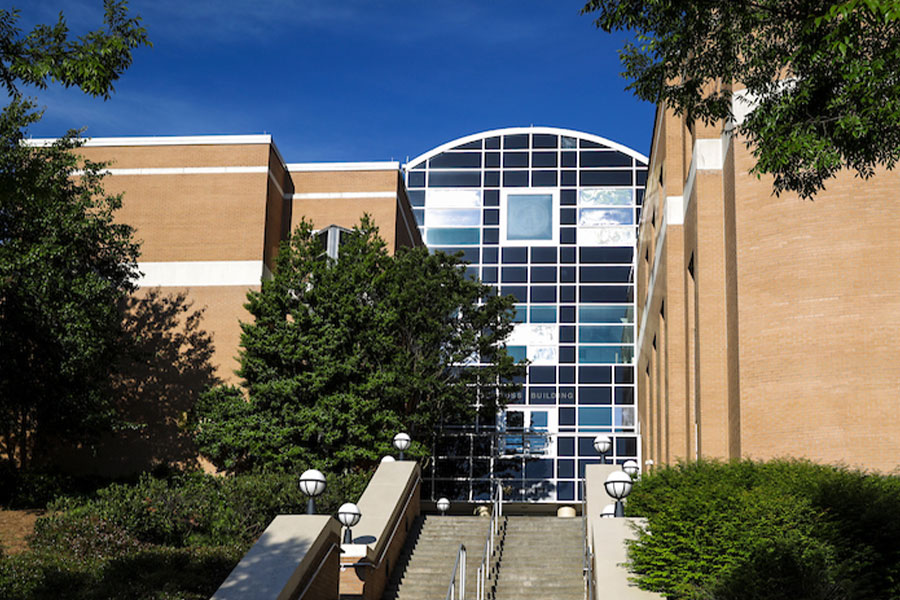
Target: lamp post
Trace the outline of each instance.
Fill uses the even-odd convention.
[[[634,460],[626,460],[622,466],[622,470],[630,476],[634,477],[638,474],[639,470],[638,463]]]
[[[615,505],[615,517],[624,517],[624,506],[623,502],[624,498],[628,496],[631,491],[633,484],[631,477],[623,471],[615,471],[608,476],[604,484],[607,494],[616,500]]]
[[[609,436],[602,434],[595,437],[594,440],[593,445],[596,451],[600,454],[602,463],[606,463],[605,455],[611,450],[612,442]]]
[[[361,512],[357,505],[353,503],[344,503],[338,510],[337,516],[340,523],[346,527],[344,534],[343,541],[344,544],[352,544],[352,535],[351,528],[357,524],[361,517]]]
[[[311,469],[306,471],[301,475],[299,483],[300,488],[303,494],[308,495],[307,514],[315,514],[315,503],[314,498],[320,495],[324,492],[326,485],[325,477],[319,470]]]
[[[436,507],[441,511],[441,515],[444,516],[446,511],[450,508],[450,504],[449,500],[445,497],[441,497],[436,503]]]
[[[393,439],[393,445],[399,452],[399,460],[404,460],[404,451],[409,448],[411,441],[410,437],[406,432],[402,432],[395,435]]]

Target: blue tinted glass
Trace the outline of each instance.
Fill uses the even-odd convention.
[[[561,346],[559,349],[559,359],[560,363],[575,363],[575,346]]]
[[[575,383],[575,366],[560,366],[558,378],[559,378],[559,383]]]
[[[527,248],[521,247],[509,247],[503,248],[502,255],[502,262],[505,264],[518,264],[527,262]]]
[[[555,383],[556,379],[556,367],[550,366],[533,366],[529,368],[529,382],[538,384]]]
[[[592,429],[604,428],[609,429],[612,425],[612,412],[611,408],[601,407],[579,407],[578,412],[579,426],[583,429],[587,428]]]
[[[561,326],[559,333],[560,338],[560,342],[565,343],[571,343],[575,342],[575,332],[576,328],[572,326]]]
[[[527,286],[503,286],[501,289],[501,295],[510,295],[514,296],[517,301],[523,303],[527,302]]]
[[[481,168],[481,152],[456,152],[454,153],[442,153],[429,160],[429,168]]]
[[[553,478],[553,459],[543,459],[541,460],[527,460],[525,466],[525,478],[544,479]]]
[[[633,301],[633,288],[630,286],[586,286],[584,285],[579,287],[579,291],[580,301],[584,303],[591,302],[618,303],[628,303]]]
[[[559,408],[559,425],[564,426],[573,426],[576,424],[575,417],[575,408]]]
[[[486,138],[484,141],[484,145],[485,149],[500,149],[500,139],[499,135],[494,137]]]
[[[416,222],[418,226],[422,226],[424,222],[424,210],[420,209],[414,209],[413,211]]]
[[[578,222],[579,226],[586,227],[593,227],[623,225],[630,225],[634,224],[634,216],[631,208],[582,208],[579,212]]]
[[[604,283],[608,282],[615,283],[619,282],[626,283],[631,281],[631,267],[622,266],[618,267],[611,267],[580,267],[579,272],[581,282],[588,283],[592,283],[597,282]]]
[[[586,323],[629,323],[633,322],[633,308],[629,306],[585,306],[579,308],[579,322]]]
[[[485,154],[485,158],[484,160],[486,168],[500,168],[500,152],[489,152]]]
[[[425,187],[425,172],[413,172],[409,173],[408,182],[408,187]]]
[[[485,248],[483,251],[483,263],[488,264],[496,264],[498,261],[498,248]]]
[[[540,171],[534,171],[532,174],[532,187],[555,187],[557,184],[557,171],[544,170]]]
[[[576,400],[575,387],[560,387],[558,393],[558,400],[560,404],[574,404]]]
[[[557,259],[557,250],[553,247],[533,247],[531,250],[531,263],[555,263]]]
[[[576,228],[561,228],[560,233],[560,243],[565,244],[575,244],[576,240]]]
[[[481,219],[481,209],[475,208],[430,208],[427,213],[427,227],[458,226],[479,226]]]
[[[551,303],[556,302],[557,290],[556,286],[533,286],[531,289],[531,302],[536,303]]]
[[[560,291],[560,302],[575,302],[576,293],[575,286],[561,286]]]
[[[503,147],[506,149],[523,149],[528,148],[529,143],[528,134],[516,134],[514,135],[507,135],[503,137]]]
[[[553,134],[534,134],[532,137],[532,144],[534,148],[556,148],[558,144],[558,137]]]
[[[619,364],[632,362],[633,350],[631,346],[580,346],[578,350],[579,362],[588,364],[607,363],[615,363]]]
[[[634,391],[632,387],[622,388],[621,387],[616,389],[615,396],[615,404],[634,404]]]
[[[527,267],[503,267],[501,271],[501,281],[504,283],[523,283],[527,282]]]
[[[531,281],[534,283],[556,283],[556,267],[531,267]]]
[[[485,171],[484,176],[484,187],[500,187],[500,175],[499,171]]]
[[[507,238],[511,240],[551,240],[553,236],[553,200],[551,194],[510,194],[507,199]]]
[[[524,361],[526,358],[526,346],[507,346],[507,353],[517,362]]]
[[[582,247],[580,250],[580,261],[583,263],[632,263],[632,247]]]
[[[636,438],[630,437],[626,438],[622,437],[617,437],[615,440],[615,447],[616,455],[620,457],[634,457],[637,453],[637,442]]]
[[[611,383],[612,379],[611,367],[579,367],[579,383]]]
[[[557,443],[557,452],[558,456],[575,456],[575,439],[571,437],[559,437]]]
[[[530,424],[531,428],[536,429],[546,429],[548,426],[548,413],[545,411],[532,411],[531,415]]]
[[[488,245],[499,244],[499,228],[488,228],[490,227],[482,229],[482,235],[483,243]],[[493,261],[496,262],[496,259]],[[484,262],[488,262],[487,260]]]
[[[557,485],[556,493],[558,501],[575,501],[575,481],[559,481]],[[574,472],[572,476],[574,478]],[[561,478],[564,475],[560,475]]]
[[[445,244],[456,244],[477,245],[480,240],[480,230],[476,228],[431,228],[427,230],[427,243],[440,245]]]
[[[423,207],[425,202],[425,190],[409,190],[408,195],[411,205],[417,207]]]
[[[538,405],[549,405],[556,404],[556,390],[552,387],[537,387],[533,386],[529,388],[529,404]]]
[[[607,171],[580,171],[580,186],[632,185],[632,170],[612,171]]]
[[[578,404],[603,404],[608,405],[612,403],[611,394],[611,388],[607,387],[580,387],[578,391]]]
[[[523,323],[526,321],[527,311],[525,305],[516,305],[514,308],[514,313],[512,321],[518,323]]]
[[[533,307],[529,310],[531,311],[530,320],[533,323],[556,323],[556,307],[549,307]]]
[[[620,152],[614,151],[584,151],[580,153],[581,157],[581,167],[631,167],[633,159],[629,156]]]
[[[633,342],[633,328],[630,326],[583,326],[579,328],[579,342],[584,343],[619,343],[624,342],[629,343]]]
[[[506,187],[528,187],[528,171],[504,171],[503,176],[503,185]]]
[[[485,209],[483,217],[483,225],[499,225],[499,209]]]
[[[433,171],[429,173],[429,187],[479,187],[481,184],[481,175],[480,171],[474,170],[472,171],[449,171],[445,172],[437,171]]]
[[[557,167],[557,152],[536,152],[532,154],[532,163],[533,167]]]
[[[509,152],[504,154],[503,159],[503,166],[506,168],[519,168],[528,167],[528,152]]]
[[[486,267],[482,269],[482,281],[486,283],[497,283],[498,277],[498,271],[497,267]]]

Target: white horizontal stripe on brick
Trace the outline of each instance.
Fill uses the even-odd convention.
[[[137,282],[140,287],[154,287],[159,286],[170,287],[233,286],[245,286],[258,285],[267,272],[263,261],[253,260],[249,261],[190,261],[168,262],[138,262],[138,269],[144,274]]]
[[[396,192],[387,191],[389,192],[345,192],[323,193],[310,193],[286,194],[284,199],[305,200],[349,199],[380,198],[393,198],[397,197]]]

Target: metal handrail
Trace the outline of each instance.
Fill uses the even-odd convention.
[[[582,496],[582,511],[583,537],[583,566],[584,588],[584,596],[585,600],[594,600],[593,579],[593,554],[592,545],[589,540],[588,533],[588,518],[586,496],[586,488],[584,479],[580,480]]]
[[[494,541],[496,536],[498,519],[502,516],[503,488],[501,483],[497,482],[492,500],[492,507],[489,528],[482,555],[482,559],[477,571],[476,600],[485,600],[486,596],[485,592],[486,584],[490,571],[490,561],[493,555],[494,549]]]
[[[464,544],[460,544],[457,554],[456,560],[449,584],[446,600],[456,600],[456,585],[457,571],[460,575],[459,600],[465,600],[466,568],[466,549]],[[460,564],[462,567],[460,571]]]

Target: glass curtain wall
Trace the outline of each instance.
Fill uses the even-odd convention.
[[[408,162],[404,173],[419,230],[430,249],[463,254],[470,274],[516,298],[516,327],[507,344],[512,356],[530,361],[522,391],[514,396],[495,421],[444,426],[426,474],[425,497],[475,501],[489,499],[492,480],[502,480],[508,501],[567,502],[580,500],[577,480],[583,476],[585,465],[601,461],[591,443],[598,433],[608,433],[614,442],[607,463],[639,458],[634,384],[634,249],[646,175],[646,156],[594,135],[552,128],[515,128],[487,132],[453,141]]]

